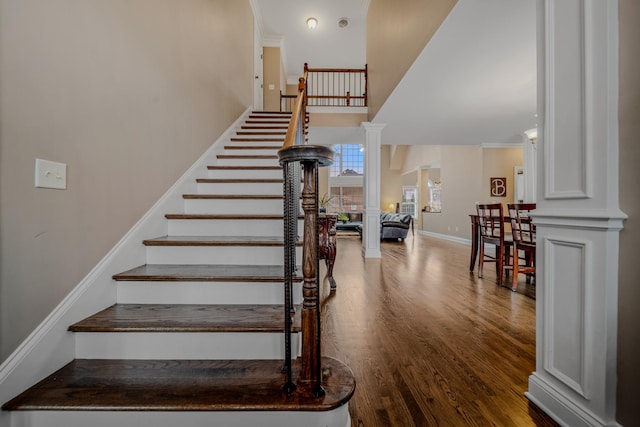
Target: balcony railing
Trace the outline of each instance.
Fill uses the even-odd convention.
[[[340,107],[364,107],[368,106],[367,93],[367,65],[362,69],[336,68],[310,68],[305,62],[304,66],[305,76],[305,97],[307,106]],[[280,93],[280,110],[287,112],[293,111],[293,104],[298,95],[288,95]]]

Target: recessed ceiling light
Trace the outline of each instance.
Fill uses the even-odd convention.
[[[316,18],[311,17],[306,20],[306,24],[308,28],[312,30],[316,28],[318,24],[318,22]]]
[[[349,25],[349,21],[348,18],[340,18],[338,21],[338,27],[340,28],[344,28],[348,26]]]

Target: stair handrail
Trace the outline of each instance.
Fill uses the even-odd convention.
[[[284,369],[286,373],[285,392],[289,394],[296,390],[292,375],[291,349],[292,297],[292,286],[297,266],[295,251],[298,238],[297,227],[301,199],[304,217],[302,267],[303,279],[303,298],[300,316],[301,320],[302,344],[301,357],[302,361],[299,381],[303,393],[308,392],[317,397],[325,395],[322,385],[320,305],[319,291],[318,220],[319,207],[318,198],[318,166],[329,166],[333,160],[333,150],[325,146],[306,145],[306,72],[304,77],[299,78],[298,95],[282,147],[278,152],[280,163],[283,167],[284,191],[284,253],[285,257],[284,286],[284,316],[285,354]],[[301,167],[303,171],[303,187],[300,193]]]
[[[303,143],[304,135],[305,134],[304,129],[306,114],[306,81],[307,73],[305,72],[304,77],[299,77],[298,89],[298,93],[291,116],[291,120],[286,133],[282,149],[298,144],[298,145]]]

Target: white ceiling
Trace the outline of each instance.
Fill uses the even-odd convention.
[[[310,67],[363,68],[366,62],[366,17],[369,0],[252,0],[261,28],[266,46],[281,46],[285,64],[285,70],[288,82],[293,85],[303,73],[303,63],[308,63]],[[306,26],[306,20],[310,17],[315,17],[318,21],[318,27],[310,31]],[[338,28],[338,21],[342,18],[347,18],[350,24],[344,28]]]
[[[386,124],[382,134],[383,144],[469,144],[509,144],[521,142],[523,131],[536,126],[536,49],[535,2],[531,0],[459,0],[450,14],[376,115],[373,121]],[[366,61],[366,12],[368,0],[253,0],[262,17],[262,29],[266,40],[281,38],[288,78],[295,81],[302,71],[303,62],[308,62],[313,67],[361,67]],[[306,29],[305,22],[310,15],[319,19],[319,25],[315,32]],[[340,129],[332,128],[331,132],[317,132],[318,136],[340,138]],[[337,27],[337,20],[348,16],[350,24],[346,31]],[[354,130],[343,129],[352,139]],[[334,142],[322,140],[314,143]]]

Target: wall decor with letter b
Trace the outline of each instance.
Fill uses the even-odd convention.
[[[506,181],[506,177],[491,177],[490,180],[490,197],[506,197],[507,193]]]

